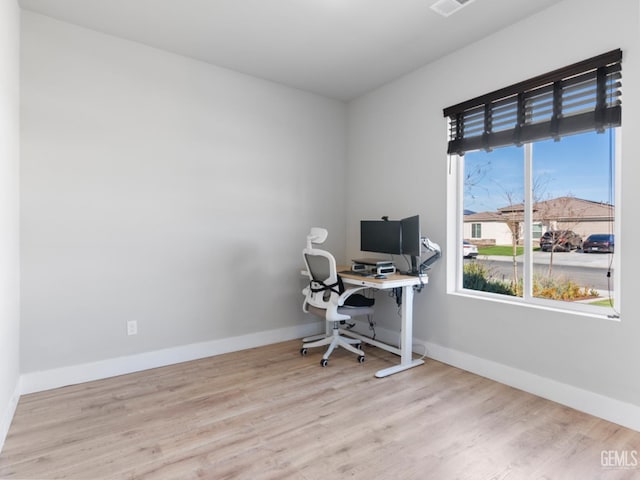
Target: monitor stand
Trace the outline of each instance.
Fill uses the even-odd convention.
[[[419,276],[421,275],[420,270],[420,257],[415,256],[411,256],[411,270],[407,272],[406,271],[406,275],[415,276]]]
[[[381,266],[393,265],[393,261],[389,260],[385,260],[373,258],[363,258],[359,259],[354,259],[351,261],[355,264],[374,266],[378,267]]]

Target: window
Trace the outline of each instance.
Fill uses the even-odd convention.
[[[540,239],[542,235],[542,227],[543,229],[542,223],[538,223],[534,222],[532,225],[532,237],[535,241],[535,239]]]
[[[616,50],[448,108],[444,112],[450,123],[449,153],[454,161],[458,194],[456,223],[457,243],[462,244],[463,222],[478,218],[488,219],[483,223],[470,223],[472,238],[480,238],[496,245],[481,252],[477,259],[458,259],[455,290],[487,298],[500,298],[537,305],[618,318],[619,299],[614,280],[620,278],[615,245],[615,232],[619,230],[615,209],[617,164],[620,155],[617,138],[621,120],[621,50]],[[601,237],[612,240],[605,245],[597,245],[595,240]],[[462,212],[475,212],[465,216]]]

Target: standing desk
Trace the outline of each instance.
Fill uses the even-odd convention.
[[[380,290],[386,290],[396,288],[402,288],[401,320],[401,326],[400,349],[369,338],[352,331],[344,331],[345,334],[400,356],[400,364],[377,371],[375,377],[382,378],[425,363],[422,359],[412,359],[413,317],[413,287],[422,284],[428,284],[428,276],[424,275],[420,277],[399,274],[387,275],[387,279],[377,279],[373,277],[365,277],[357,274],[347,273],[350,267],[338,267],[339,274],[345,284],[368,287]]]

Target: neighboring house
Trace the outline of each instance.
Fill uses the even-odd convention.
[[[611,231],[615,214],[614,205],[566,196],[535,203],[533,209],[533,238],[539,238],[546,230],[573,230],[584,238],[593,233],[605,233]],[[518,233],[519,240],[523,229],[523,203],[500,208],[495,212],[482,212],[464,215],[464,238],[472,243],[480,244],[512,245],[511,224]]]
[[[508,245],[512,244],[512,235],[507,222],[505,221],[505,217],[498,212],[479,212],[476,213],[464,215],[463,235],[465,240],[469,241],[477,245]]]

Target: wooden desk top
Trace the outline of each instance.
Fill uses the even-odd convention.
[[[344,283],[366,286],[379,289],[385,289],[408,286],[424,284],[428,283],[428,275],[416,276],[406,275],[395,273],[396,274],[386,275],[386,279],[380,279],[373,276],[363,276],[359,274],[351,272],[350,267],[344,266],[338,266],[337,270]]]

